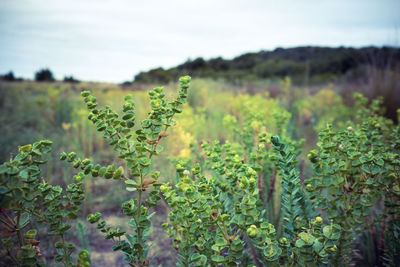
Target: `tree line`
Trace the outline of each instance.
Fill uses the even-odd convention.
[[[272,51],[263,51],[252,53],[247,53],[231,59],[224,59],[219,57],[206,60],[200,57],[195,59],[189,59],[184,63],[168,69],[164,69],[160,67],[141,72],[134,77],[133,83],[149,83],[156,82],[167,83],[184,74],[194,77],[221,79],[234,82],[237,81],[245,81],[265,79],[280,79],[286,76],[290,76],[294,82],[325,82],[334,80],[345,75],[356,76],[364,75],[366,66],[381,69],[394,69],[400,67],[400,49],[392,47],[384,47],[380,48],[376,47],[352,48],[340,47],[336,48],[305,46],[306,47],[287,48],[289,49],[278,48]]]
[[[34,76],[34,80],[38,82],[51,82],[56,81],[55,77],[52,71],[48,68],[44,68],[35,72]],[[17,77],[15,76],[13,71],[9,71],[8,73],[1,75],[0,76],[0,81],[7,81],[12,82],[17,81],[21,81],[25,80],[21,77]],[[64,76],[63,82],[77,83],[81,81],[76,79],[71,75],[69,76]]]

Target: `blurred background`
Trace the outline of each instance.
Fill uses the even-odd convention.
[[[189,75],[193,78],[188,101],[164,145],[166,151],[155,161],[154,168],[160,170],[163,182],[175,182],[174,163],[180,160],[189,161],[202,142],[217,139],[224,141],[233,139],[233,132],[223,124],[235,118],[240,125],[250,116],[270,133],[283,129],[284,134],[296,140],[305,139],[301,161],[303,178],[312,173],[305,155],[316,146],[319,132],[329,123],[339,128],[355,117],[352,94],[359,91],[370,99],[382,97],[386,116],[397,123],[397,110],[400,106],[400,0],[343,0],[263,1],[259,0],[183,1],[72,0],[68,1],[24,0],[1,0],[0,7],[0,159],[3,163],[17,152],[18,146],[46,138],[54,142],[52,156],[47,165],[46,176],[50,183],[65,185],[71,182],[76,171],[58,160],[60,151],[76,151],[80,157],[88,157],[101,164],[119,164],[112,150],[87,119],[88,112],[80,96],[81,90],[91,90],[101,105],[109,105],[119,111],[125,95],[132,94],[136,103],[138,119],[143,119],[149,110],[147,91],[156,86],[165,86],[168,98],[176,96],[178,76]],[[81,218],[85,218],[89,212],[101,211],[110,223],[126,225],[127,219],[121,215],[120,204],[132,196],[123,185],[96,178],[86,180],[88,190]],[[110,242],[105,241],[100,233],[86,224],[86,235],[76,229],[70,237],[79,247],[87,237],[91,246],[91,256],[96,266],[124,266],[122,256],[112,252]],[[160,224],[167,216],[166,210],[159,209],[153,221],[153,246],[150,252],[157,257],[153,265],[173,266],[175,254]],[[43,256],[50,261],[52,253],[50,248]],[[368,259],[372,265],[376,259]]]

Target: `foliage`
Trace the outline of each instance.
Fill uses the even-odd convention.
[[[72,76],[65,76],[63,80],[64,82],[75,83],[79,83],[80,81],[76,79],[71,75]]]
[[[65,241],[66,232],[72,227],[67,221],[77,219],[79,208],[84,198],[82,182],[69,184],[64,192],[60,186],[53,186],[49,184],[41,177],[42,173],[40,166],[46,162],[45,155],[50,152],[52,141],[44,140],[36,143],[23,146],[19,148],[19,154],[0,166],[1,211],[3,217],[1,221],[5,228],[3,234],[2,244],[7,254],[16,266],[38,266],[41,253],[39,246],[40,240],[36,239],[37,231],[33,226],[37,223],[48,225],[48,236],[58,236],[58,241],[53,244],[57,252],[56,261],[61,262],[66,266],[89,266],[84,250],[81,252],[78,261],[78,265],[73,264],[71,255],[76,246]]]
[[[330,219],[336,222],[342,227],[343,231],[336,254],[331,260],[334,265],[344,264],[349,266],[353,253],[352,244],[357,236],[375,221],[390,221],[391,226],[387,230],[386,234],[390,233],[393,238],[398,239],[398,218],[394,214],[398,213],[400,191],[398,178],[400,169],[399,152],[399,126],[394,127],[391,121],[380,116],[379,111],[380,101],[376,99],[368,109],[365,105],[368,99],[356,94],[359,116],[364,118],[358,125],[346,127],[347,129],[336,132],[329,126],[320,133],[319,149],[310,152],[309,157],[313,164],[314,172],[314,177],[306,181],[308,190],[312,196],[313,202],[321,209],[325,211]],[[381,199],[385,202],[385,211],[376,218],[372,217],[372,207],[379,205]],[[398,251],[389,258],[398,262],[399,256]],[[393,253],[393,243],[388,243],[387,249]],[[373,220],[369,223],[365,223],[368,217]]]
[[[301,152],[305,140],[293,141],[289,129],[291,114],[282,105],[281,100],[262,95],[223,94],[217,99],[208,99],[209,90],[201,84],[198,91],[187,97],[190,77],[180,77],[179,91],[175,100],[167,102],[165,89],[159,86],[149,92],[150,108],[141,103],[145,93],[135,92],[135,97],[127,95],[121,108],[111,107],[113,100],[127,94],[119,91],[96,91],[97,98],[88,91],[81,93],[88,110],[78,110],[68,114],[75,123],[57,121],[78,152],[61,153],[60,158],[78,170],[73,183],[66,186],[65,192],[60,186],[49,186],[43,179],[39,164],[45,164],[44,155],[49,152],[51,142],[46,140],[19,148],[19,154],[1,166],[1,185],[2,221],[10,236],[3,244],[4,252],[18,265],[36,264],[40,259],[39,241],[43,239],[38,223],[45,223],[59,241],[54,242],[58,254],[55,259],[67,266],[73,266],[73,244],[66,244],[67,230],[72,226],[67,222],[81,216],[78,212],[83,203],[84,192],[109,182],[118,182],[126,187],[126,192],[118,192],[120,199],[129,198],[118,208],[131,220],[126,224],[114,224],[97,212],[90,213],[86,218],[113,244],[112,251],[121,251],[130,266],[149,266],[158,255],[151,256],[149,239],[160,241],[151,237],[153,224],[162,209],[168,209],[168,220],[162,223],[177,253],[177,266],[348,266],[357,262],[357,244],[362,232],[371,233],[376,227],[381,235],[378,254],[387,266],[397,266],[399,262],[399,212],[400,202],[399,171],[400,127],[382,116],[381,99],[369,103],[362,95],[356,95],[353,120],[345,123],[343,118],[324,119],[324,115],[318,114],[318,107],[337,114],[336,106],[343,107],[341,99],[330,91],[324,90],[314,96],[310,103],[298,101],[298,107],[312,109],[317,120],[339,122],[320,131],[317,148],[308,154],[313,170],[311,177],[305,177],[302,171]],[[78,253],[77,266],[89,266],[92,259],[85,224],[78,222],[76,228],[84,250]],[[94,157],[94,151],[104,144],[97,135],[87,130],[85,117],[89,118],[105,141],[117,152],[117,156]],[[223,126],[226,132],[212,136],[212,123]],[[167,151],[169,163],[158,156],[163,151],[161,143],[168,135],[169,142],[162,144]],[[176,168],[176,182],[167,166],[173,163]],[[290,94],[290,79],[285,79],[285,96]],[[211,136],[219,138],[215,142],[203,141]],[[48,95],[58,95],[58,91],[48,89]],[[217,107],[216,111],[206,110],[210,105]],[[50,107],[56,107],[58,102],[50,102]],[[206,64],[200,60],[192,66]],[[98,103],[104,101],[106,105],[102,109]],[[319,106],[321,99],[326,100],[325,105]],[[176,124],[170,134],[167,129]],[[63,178],[66,185],[70,182],[68,178]],[[293,101],[284,105],[289,109]],[[193,105],[183,105],[188,100]]]
[[[11,71],[3,75],[0,75],[0,80],[9,81],[15,81],[16,79],[13,72]]]
[[[215,58],[208,60],[204,60],[203,58],[189,59],[184,63],[169,69],[158,68],[137,74],[134,79],[135,83],[169,82],[184,74],[189,74],[196,78],[204,77],[215,79],[224,79],[231,82],[250,80],[277,78],[282,78],[288,75],[292,76],[297,83],[308,83],[309,80],[319,82],[326,81],[330,81],[349,72],[356,70],[361,66],[366,65],[373,65],[379,69],[394,69],[399,64],[400,56],[399,49],[387,47],[380,48],[372,47],[366,47],[357,49],[341,47],[336,48],[320,47],[296,47],[286,49],[278,48],[273,51],[262,51],[254,53],[249,53],[241,55],[230,60],[220,58]]]
[[[99,212],[88,215],[87,220],[91,223],[98,223],[96,227],[105,233],[105,239],[114,241],[113,251],[121,250],[126,257],[125,261],[132,266],[145,266],[149,265],[148,252],[149,246],[146,242],[150,232],[151,223],[150,219],[155,213],[149,214],[149,208],[157,206],[157,202],[160,198],[158,187],[161,185],[157,182],[160,172],[151,172],[152,157],[159,154],[163,148],[159,144],[162,138],[168,136],[166,130],[175,124],[173,120],[174,115],[181,112],[180,107],[186,100],[190,77],[186,76],[180,78],[180,90],[175,101],[167,102],[161,86],[149,92],[151,109],[146,119],[141,122],[141,127],[135,131],[135,104],[131,96],[126,96],[121,117],[108,106],[103,109],[98,109],[97,99],[91,95],[89,91],[81,92],[90,112],[88,117],[95,125],[99,132],[104,132],[104,137],[115,150],[120,152],[118,157],[125,160],[128,173],[125,175],[123,166],[115,167],[114,165],[104,166],[93,164],[91,160],[77,158],[76,153],[62,154],[60,159],[70,161],[74,167],[83,170],[73,178],[79,182],[86,175],[90,174],[94,177],[104,177],[105,179],[124,180],[129,192],[137,192],[137,198],[126,201],[122,204],[123,213],[132,218],[129,223],[134,231],[133,235],[124,232],[117,228],[113,229],[104,221],[99,222],[101,216]],[[149,192],[146,199],[146,192]],[[126,240],[120,238],[124,236]]]
[[[276,266],[296,264],[300,266],[318,266],[326,262],[328,254],[333,252],[336,248],[335,244],[340,235],[340,226],[335,224],[322,227],[322,219],[318,216],[312,223],[312,228],[306,222],[302,228],[298,223],[299,219],[287,220],[286,226],[291,229],[291,235],[277,240],[275,227],[264,218],[265,212],[258,198],[257,173],[252,167],[244,162],[228,143],[221,146],[218,141],[212,146],[203,143],[209,165],[220,176],[208,178],[202,172],[198,164],[190,171],[183,168],[179,163],[176,167],[180,180],[174,189],[166,183],[160,188],[172,210],[169,214],[170,224],[164,224],[170,236],[174,240],[173,245],[178,251],[178,266],[202,266],[215,265],[236,266],[245,262],[250,263]],[[279,143],[279,137],[272,137],[281,156],[285,153],[284,145]],[[283,195],[297,196],[290,191],[286,191],[286,186]],[[261,144],[266,143],[265,134],[260,137]],[[282,161],[282,169],[291,173]],[[296,203],[291,202],[291,209],[295,208]]]
[[[55,77],[54,79],[53,74],[50,69],[41,69],[35,73],[35,80],[38,81],[42,81],[40,82],[47,81],[55,81]]]
[[[314,129],[317,133],[321,131],[325,128],[327,124],[331,124],[336,126],[343,127],[345,122],[349,119],[351,113],[348,107],[344,106],[341,96],[333,90],[328,88],[329,89],[323,89],[319,91],[314,95],[307,98],[303,98],[299,99],[294,103],[294,107],[297,111],[297,116],[296,120],[298,125],[307,125],[311,124],[314,125]]]

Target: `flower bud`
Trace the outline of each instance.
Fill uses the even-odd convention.
[[[258,232],[258,230],[256,226],[255,225],[251,225],[247,230],[246,232],[249,237],[253,238],[257,236]]]
[[[81,96],[84,97],[88,97],[90,95],[90,91],[83,91],[82,93],[81,91]]]
[[[327,249],[331,252],[335,252],[337,248],[335,244],[334,246],[333,246]]]
[[[182,76],[184,77],[180,77],[179,80],[181,83],[186,84],[190,82],[191,81],[191,77],[189,76]]]

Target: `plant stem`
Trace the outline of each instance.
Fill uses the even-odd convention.
[[[217,221],[217,225],[220,230],[223,234],[224,237],[229,244],[229,237],[222,227],[220,226],[218,222]]]
[[[14,224],[13,220],[9,217],[5,210],[6,209],[0,208],[0,212],[2,213],[6,220],[8,220],[10,224],[14,225]]]
[[[6,221],[0,218],[0,222],[1,222],[7,227],[5,228],[9,228],[11,230],[15,230],[15,225],[10,225],[9,222]]]
[[[64,234],[62,234],[60,235],[62,240],[63,245],[64,257],[64,261],[63,259],[65,266],[69,266],[69,261],[67,253],[65,241]]]
[[[141,212],[143,187],[143,176],[141,172],[140,173],[140,189],[138,193],[138,211],[136,220],[136,224],[137,230],[138,240],[137,240],[140,245],[143,246],[142,237],[142,230],[140,226],[139,227],[140,222]],[[138,263],[139,265],[142,263],[140,263],[142,256],[142,248],[139,248],[138,255]]]
[[[21,247],[23,246],[23,242],[22,235],[21,231],[19,227],[20,217],[20,211],[19,211],[17,216],[17,220],[16,229],[17,233],[20,246]]]

